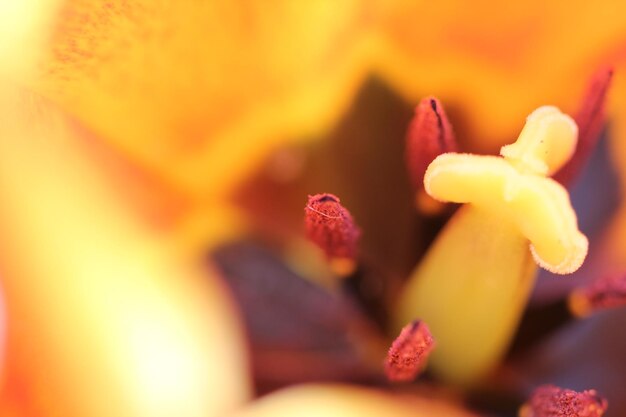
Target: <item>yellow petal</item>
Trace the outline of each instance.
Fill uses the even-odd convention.
[[[2,59],[0,63],[0,77],[15,77],[19,74],[22,78],[27,77],[31,74],[32,67],[42,52],[45,42],[49,37],[59,4],[62,0],[24,0],[20,1],[0,1],[0,55]]]
[[[234,311],[214,272],[203,273],[124,204],[93,158],[87,156],[80,136],[73,125],[48,105],[35,97],[4,88],[2,92],[0,140],[0,261],[9,314],[8,377],[3,396],[4,407],[18,409],[29,415],[96,416],[196,416],[219,415],[244,401],[249,393],[242,339]]]
[[[320,416],[335,417],[405,417],[428,417],[432,416],[445,417],[471,417],[475,415],[462,410],[451,405],[421,398],[410,398],[388,395],[376,390],[337,385],[305,385],[297,387],[289,388],[272,394],[253,403],[243,411],[236,414],[236,417],[316,417]]]

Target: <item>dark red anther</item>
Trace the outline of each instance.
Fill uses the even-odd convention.
[[[578,392],[568,389],[563,389],[553,385],[545,385],[537,388],[532,395],[528,402],[522,406],[519,413],[520,417],[601,417],[605,412],[608,406],[607,400],[597,394],[596,390],[587,390],[582,392]]]
[[[313,196],[309,196],[308,202],[305,208],[305,226],[307,237],[321,248],[330,259],[342,258],[355,260],[357,255],[357,246],[360,232],[348,210],[341,205],[339,198],[331,194],[318,194]]]
[[[582,101],[578,111],[574,118],[578,126],[579,131],[578,138],[578,142],[575,153],[569,161],[554,175],[554,179],[567,187],[572,182],[584,166],[596,145],[601,135],[606,119],[605,111],[607,94],[610,86],[613,74],[613,68],[603,68],[594,74],[590,82],[586,93]]]
[[[385,364],[385,372],[389,380],[397,382],[408,382],[414,380],[417,376],[425,367],[428,357],[435,346],[435,342],[426,324],[420,320],[416,320],[404,327],[399,335],[394,341],[388,352]]]
[[[457,151],[458,146],[451,126],[440,101],[433,97],[428,97],[421,100],[415,111],[414,116],[409,126],[407,135],[406,160],[411,182],[417,192],[423,190],[423,177],[428,166],[439,154]]]
[[[626,273],[619,275],[611,275],[594,281],[588,285],[574,290],[569,297],[569,309],[575,316],[584,317],[597,311],[612,308],[626,306]]]

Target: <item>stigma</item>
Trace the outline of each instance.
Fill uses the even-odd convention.
[[[567,191],[555,181],[547,177],[560,169],[574,153],[577,136],[577,128],[574,121],[554,107],[544,106],[534,111],[529,117],[517,141],[513,144],[502,147],[500,157],[450,153],[439,156],[430,165],[424,177],[425,190],[435,199],[449,202],[470,204],[505,218],[512,223],[530,243],[529,249],[538,265],[556,274],[568,274],[574,272],[582,265],[588,250],[588,239],[578,230],[576,215],[570,203]]]

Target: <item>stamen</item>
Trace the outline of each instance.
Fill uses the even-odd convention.
[[[607,400],[598,395],[595,390],[588,390],[581,392],[561,388],[551,385],[545,385],[536,389],[529,401],[520,408],[519,417],[601,417],[605,412],[608,406]]]
[[[352,272],[356,266],[357,248],[358,240],[361,233],[348,210],[341,205],[339,198],[331,194],[318,194],[309,197],[305,210],[305,226],[307,237],[324,251],[333,269],[338,275],[345,276]]]
[[[422,99],[416,108],[414,116],[410,124],[407,135],[406,161],[410,179],[417,194],[416,203],[420,210],[430,212],[434,211],[433,206],[433,201],[424,191],[423,180],[427,167],[438,155],[448,152],[455,152],[458,148],[453,131],[441,103],[433,96]]]
[[[584,287],[575,289],[570,295],[568,301],[568,305],[571,312],[578,317],[585,317],[597,311],[612,308],[621,307],[626,305],[626,274],[620,275],[611,275],[595,281]]]
[[[554,179],[565,186],[569,185],[578,173],[580,172],[600,138],[606,119],[605,111],[607,94],[612,80],[613,72],[613,68],[603,68],[596,73],[592,78],[578,112],[574,118],[579,128],[578,144],[575,152],[571,159],[555,174]]]
[[[401,331],[400,334],[394,341],[389,350],[385,364],[385,371],[389,381],[402,382],[412,381],[424,369],[429,355],[435,347],[435,342],[431,334],[427,325],[421,321],[417,320],[405,326]]]

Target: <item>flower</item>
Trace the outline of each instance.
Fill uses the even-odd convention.
[[[476,5],[476,15],[459,15],[457,1],[430,3],[362,1],[262,4],[130,1],[48,0],[38,13],[30,9],[31,1],[2,7],[1,28],[12,36],[0,37],[0,52],[10,57],[1,72],[2,106],[0,187],[1,215],[0,261],[8,318],[6,381],[1,403],[3,414],[116,415],[220,415],[234,408],[245,415],[327,409],[361,414],[365,410],[398,415],[413,413],[402,399],[355,388],[312,386],[287,390],[246,406],[250,399],[240,322],[221,279],[233,281],[218,258],[222,239],[265,227],[257,212],[233,197],[270,153],[286,143],[312,143],[345,113],[366,76],[375,72],[413,103],[429,89],[459,118],[465,150],[488,152],[505,142],[527,110],[546,101],[568,108],[576,92],[574,87],[600,63],[614,62],[618,71],[622,66],[623,18],[614,2],[586,5],[556,2],[538,9],[532,1],[497,10],[492,4]],[[368,266],[373,230],[367,220],[363,224],[366,260],[344,284],[330,283],[329,288],[354,285],[357,299],[382,315],[394,292],[363,286],[382,264],[391,285],[401,276],[392,256]],[[283,227],[272,228],[283,248],[294,249],[278,263],[290,263],[300,276],[333,276],[311,247],[296,238],[278,209],[272,219]],[[604,268],[623,268],[624,237],[617,231],[605,238]],[[433,415],[467,415],[444,401],[416,399],[416,409]],[[364,351],[386,338],[351,316],[345,321],[360,327]],[[538,258],[558,268],[561,248],[535,246]],[[370,209],[379,204],[369,182],[363,180]],[[199,268],[198,253],[214,248],[212,260]],[[384,200],[385,217],[400,220],[391,201]],[[328,290],[312,284],[306,288],[327,300]],[[624,108],[618,97],[607,111],[614,116]],[[620,161],[625,153],[617,141],[613,157]],[[387,232],[395,245],[410,239]],[[619,226],[626,218],[622,207],[613,221]],[[273,210],[275,201],[264,194],[262,200]],[[376,169],[367,179],[384,176],[383,169]],[[572,233],[575,248],[580,248],[581,236]],[[249,316],[255,305],[240,304]],[[327,304],[314,312],[319,318]],[[363,141],[355,152],[370,145]]]

